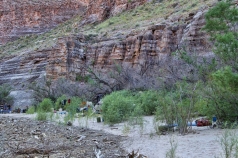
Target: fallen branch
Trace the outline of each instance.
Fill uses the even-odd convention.
[[[94,151],[96,158],[104,158],[103,153],[102,155],[101,150],[97,149],[94,149]]]
[[[136,153],[134,150],[130,153],[129,153],[127,158],[147,158],[147,156],[140,154],[139,153],[139,149]]]

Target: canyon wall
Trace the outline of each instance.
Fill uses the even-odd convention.
[[[202,10],[194,14],[190,14],[188,18],[187,24],[175,25],[172,23],[164,23],[148,27],[145,31],[133,32],[124,37],[102,38],[92,42],[86,40],[83,35],[77,37],[65,38],[60,39],[57,45],[57,52],[51,52],[52,56],[50,62],[47,66],[46,73],[49,78],[56,79],[63,76],[72,80],[75,79],[75,74],[79,73],[84,65],[91,66],[96,70],[106,72],[116,64],[114,63],[136,69],[135,70],[139,72],[148,61],[153,61],[153,63],[158,63],[154,65],[155,72],[158,68],[159,64],[166,61],[171,63],[163,63],[168,66],[172,64],[176,67],[175,59],[178,59],[171,54],[179,50],[186,51],[190,53],[196,54],[201,57],[205,56],[209,57],[214,55],[211,51],[211,46],[209,42],[208,37],[201,29],[205,25],[204,15],[207,10]],[[182,78],[185,70],[179,70],[178,74]],[[177,64],[178,68],[180,66],[178,62]],[[58,54],[62,54],[61,58]]]
[[[80,15],[84,13],[87,5],[87,1],[79,0],[63,0],[65,1],[57,0],[48,0],[50,1],[44,0],[40,1],[28,0],[1,0],[0,3],[0,45],[5,43],[9,41],[12,41],[24,35],[34,34],[38,34],[43,33],[51,29],[61,23],[71,18],[76,15]]]
[[[55,80],[61,78],[66,78],[75,81],[77,74],[81,74],[85,66],[90,66],[95,70],[105,74],[109,72],[115,64],[132,69],[137,72],[141,72],[147,70],[146,65],[154,63],[147,75],[156,78],[161,75],[166,83],[172,80],[181,79],[193,70],[185,63],[180,61],[177,56],[173,56],[174,52],[185,49],[189,53],[195,53],[200,56],[213,56],[207,35],[200,30],[205,23],[204,14],[208,11],[203,9],[195,13],[189,14],[186,20],[183,24],[179,24],[177,19],[171,19],[166,22],[156,24],[140,31],[132,31],[131,33],[120,36],[115,35],[111,37],[94,38],[93,40],[88,40],[84,34],[80,34],[59,38],[57,42],[53,47],[45,48],[0,59],[0,84],[7,83],[12,85],[14,89],[11,94],[15,97],[14,107],[31,105],[31,96],[32,92],[27,89],[28,85],[33,82],[42,82],[45,78]],[[34,10],[31,17],[37,17],[34,15],[39,15],[39,19],[33,19],[30,23],[28,18],[19,18],[20,15],[25,15],[22,17],[27,17],[31,13],[24,12],[18,15],[19,25],[17,21],[6,21],[6,19],[16,15],[16,9],[6,7],[0,8],[0,10],[8,10],[13,12],[0,14],[1,20],[0,35],[2,43],[30,32],[43,32],[52,27],[76,14],[81,14],[84,9],[88,9],[84,14],[85,18],[94,19],[93,21],[100,21],[119,13],[124,10],[135,7],[146,2],[145,0],[128,2],[128,0],[119,1],[119,0],[106,1],[101,0],[97,1],[92,0],[78,1],[68,1],[51,1],[63,3],[64,9],[57,5],[50,10],[51,16],[45,15],[38,3],[32,6],[32,8],[39,6],[37,13]],[[48,7],[47,3],[42,6]],[[2,4],[8,1],[1,1]],[[13,6],[17,9],[12,0]],[[42,20],[48,17],[49,20]],[[25,98],[20,96],[26,96]]]
[[[91,20],[90,22],[102,21],[109,17],[122,12],[123,11],[134,8],[139,5],[144,4],[147,0],[132,1],[124,0],[115,0],[111,1],[105,0],[67,0],[63,1],[59,0],[51,0],[49,1],[45,0],[41,1],[27,0],[5,0],[0,2],[0,46],[6,44],[7,42],[15,40],[22,36],[26,35],[35,34],[40,34],[45,32],[55,27],[59,24],[66,21],[76,15],[80,15],[84,18]]]
[[[158,63],[172,57],[172,53],[181,48],[185,47],[188,52],[194,52],[201,56],[205,55],[207,56],[212,55],[211,48],[205,33],[200,31],[205,22],[204,17],[205,10],[190,16],[189,24],[175,25],[168,23],[158,24],[150,27],[146,30],[139,32],[129,34],[123,39],[119,38],[107,38],[92,42],[86,40],[83,34],[63,38],[59,38],[57,44],[52,48],[43,49],[27,53],[7,59],[8,58],[2,59],[0,67],[0,83],[8,82],[12,80],[15,84],[20,79],[32,81],[36,78],[45,73],[48,78],[55,79],[63,77],[70,78],[73,80],[75,73],[78,73],[83,65],[92,65],[95,69],[107,71],[115,62],[124,65],[137,69],[150,59]]]
[[[130,0],[132,1],[126,0],[90,0],[88,4],[86,15],[86,17],[93,19],[96,21],[100,21],[104,20],[109,17],[120,13],[126,10],[132,9],[147,2],[149,0]]]

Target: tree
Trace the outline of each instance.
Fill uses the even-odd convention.
[[[0,86],[0,103],[1,105],[6,103],[9,104],[13,101],[13,99],[10,95],[11,87],[9,85],[5,84],[4,84]]]
[[[225,65],[230,65],[233,69],[238,70],[238,26],[237,28],[238,22],[238,10],[236,6],[232,4],[232,0],[224,0],[220,2],[216,4],[216,6],[210,9],[205,15],[206,23],[205,27],[203,29],[207,31],[210,35],[215,47],[214,48],[214,52],[221,60]]]
[[[204,101],[208,104],[204,104],[201,108],[202,109],[206,109],[206,110],[202,112],[210,116],[215,114],[221,122],[222,121],[226,121],[233,122],[237,120],[238,118],[238,74],[233,72],[232,71],[230,67],[226,67],[217,71],[211,75],[211,80],[210,80],[208,85],[203,92],[204,92]]]
[[[159,95],[159,105],[157,108],[156,115],[156,119],[157,121],[161,120],[165,120],[167,124],[168,125],[173,126],[176,124],[178,125],[179,131],[181,134],[185,134],[187,131],[188,122],[191,122],[192,115],[194,114],[195,110],[195,104],[198,102],[199,98],[197,94],[198,83],[194,84],[189,84],[185,82],[177,82],[179,83],[175,84],[174,88],[168,92],[169,91],[161,91]]]
[[[207,102],[206,108],[208,113],[212,113],[217,115],[221,120],[230,121],[230,122],[237,121],[238,117],[238,72],[238,28],[238,10],[236,6],[232,4],[232,0],[224,0],[216,4],[216,6],[210,9],[205,16],[206,22],[204,29],[210,34],[212,42],[214,43],[214,53],[220,58],[223,68],[215,72],[210,74],[208,85],[204,92],[205,92],[204,100]]]

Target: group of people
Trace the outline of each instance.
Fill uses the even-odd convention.
[[[14,109],[12,109],[11,105],[3,104],[4,105],[0,105],[0,114],[13,113],[26,113],[28,109],[28,107],[27,105],[25,109],[20,109],[19,107]]]
[[[10,113],[11,109],[11,106],[6,104],[2,104],[4,105],[0,105],[0,112],[1,114],[6,113]]]
[[[99,113],[100,113],[101,110],[102,100],[103,95],[99,94],[101,95],[97,95],[95,99],[96,99],[96,105],[93,105],[93,103],[88,101],[86,101],[82,102],[76,110],[78,111],[76,112],[84,112],[88,110],[90,108],[92,108],[94,112]],[[62,109],[64,109],[66,104],[70,104],[71,103],[71,99],[65,99],[60,102],[61,108]]]

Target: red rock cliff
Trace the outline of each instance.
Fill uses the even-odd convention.
[[[90,0],[88,4],[86,16],[89,17],[95,18],[95,19],[100,21],[113,15],[115,15],[129,9],[132,9],[138,6],[143,4],[149,0],[134,0],[130,1],[126,0]]]
[[[44,0],[43,1],[23,0],[0,0],[0,45],[2,45],[9,41],[12,41],[24,35],[43,33],[63,22],[71,18],[75,15],[81,14],[85,13],[84,16],[94,21],[101,21],[113,15],[120,13],[125,10],[134,8],[139,5],[143,4],[148,0],[133,0],[130,2],[127,0],[67,0],[63,1],[59,0],[52,0],[48,1]]]
[[[63,0],[65,1],[57,0],[48,0],[50,1],[43,0],[39,1],[27,0],[0,0],[0,45],[18,38],[23,35],[30,34],[42,33],[71,18],[75,15],[83,13],[87,5],[87,0]]]
[[[189,15],[186,21],[182,24],[177,23],[169,19],[165,22],[156,24],[140,31],[133,31],[129,34],[118,35],[107,37],[98,37],[91,41],[87,41],[87,38],[82,34],[59,38],[57,43],[53,47],[39,49],[18,55],[13,56],[0,59],[0,84],[5,83],[9,83],[19,89],[24,90],[27,84],[45,77],[52,79],[57,79],[63,77],[75,80],[77,73],[81,73],[82,69],[86,64],[101,72],[108,73],[115,63],[130,67],[135,71],[142,71],[150,61],[154,64],[150,71],[149,76],[163,77],[167,81],[181,79],[188,73],[192,71],[190,67],[178,60],[178,57],[171,55],[176,51],[178,47],[182,48],[185,47],[188,52],[198,53],[198,55],[212,55],[211,49],[205,33],[200,31],[205,22],[204,15],[207,10],[205,9]],[[9,13],[1,13],[0,33],[7,37],[12,35],[13,39],[23,34],[33,33],[34,28],[39,32],[44,31],[54,26],[73,15],[74,11],[72,8],[81,13],[84,6],[88,9],[85,13],[87,19],[93,18],[96,22],[118,13],[126,9],[129,9],[146,2],[146,0],[128,2],[128,0],[88,0],[78,2],[76,0],[69,3],[58,1],[66,6],[64,10],[54,6],[55,10],[46,4],[30,5],[33,8],[39,9],[29,17],[38,17],[34,15],[39,15],[39,20],[31,19],[32,22],[27,22],[28,15],[32,12],[25,13],[27,9],[26,4],[21,1],[21,7],[24,8],[24,3],[26,8],[19,11],[11,8],[16,8],[16,1],[11,1],[14,7],[10,6],[1,8],[1,10],[9,10]],[[43,5],[50,12],[50,16],[40,9]],[[15,17],[13,21],[6,21],[11,17]],[[4,1],[0,1],[3,5],[8,2]],[[12,38],[1,39],[5,41]],[[20,18],[20,15],[27,18]],[[16,21],[22,22],[19,25]],[[25,30],[22,34],[21,30]]]

